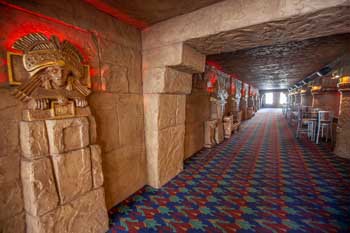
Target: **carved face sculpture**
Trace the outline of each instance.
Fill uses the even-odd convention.
[[[64,71],[62,67],[55,65],[57,66],[52,66],[47,68],[46,71],[47,74],[52,83],[54,88],[61,88],[66,86],[67,84],[67,76],[66,76]]]

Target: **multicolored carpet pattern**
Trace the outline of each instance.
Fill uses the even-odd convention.
[[[255,117],[244,123],[239,133],[212,149],[202,150],[185,162],[185,169],[181,173],[162,188],[157,190],[147,186],[133,195],[117,206],[110,210],[110,219],[111,227],[109,232],[303,232],[350,232],[350,161],[336,157],[329,150],[327,146],[317,145],[305,139],[295,139],[294,130],[289,127],[280,110],[264,109],[258,112]]]

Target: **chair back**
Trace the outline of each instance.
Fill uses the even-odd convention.
[[[321,122],[332,122],[333,120],[333,112],[331,111],[319,111],[318,114],[318,121]]]

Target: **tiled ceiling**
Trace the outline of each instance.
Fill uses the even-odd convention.
[[[328,64],[346,52],[350,52],[350,34],[336,35],[305,40],[269,46],[264,46],[251,49],[247,49],[231,52],[208,56],[207,59],[218,63],[222,66],[224,71],[230,74],[237,74],[239,78],[261,89],[282,89],[287,87],[304,78],[312,73],[317,71],[324,66]]]

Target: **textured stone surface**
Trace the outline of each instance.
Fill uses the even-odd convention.
[[[152,0],[148,0],[146,5],[143,0],[132,0],[126,1],[120,0],[114,1],[108,0],[103,1],[108,4],[110,7],[123,10],[123,12],[136,19],[144,23],[145,26],[149,25],[180,15],[188,13],[215,3],[222,0],[206,0],[196,1],[189,4],[187,0],[170,0],[164,1]]]
[[[142,93],[141,63],[141,53],[139,50],[132,48],[123,46],[120,44],[105,38],[99,38],[99,44],[101,60],[101,85],[100,87],[101,91],[117,93]]]
[[[91,156],[91,164],[92,170],[93,188],[97,188],[103,185],[103,180],[104,180],[103,176],[102,167],[101,150],[100,146],[96,145],[92,145],[90,146]]]
[[[224,138],[224,127],[223,122],[218,120],[217,123],[217,127],[215,129],[215,140],[218,145],[220,143],[223,142]]]
[[[184,155],[184,159],[186,159],[190,157],[203,148],[204,144],[204,122],[200,121],[199,122],[185,125],[186,129],[185,130],[185,134],[184,151],[185,149]]]
[[[143,65],[143,70],[147,70],[153,68],[162,68],[168,66],[172,67],[176,69],[190,73],[199,73],[204,71],[205,61],[205,56],[199,53],[188,46],[181,43],[177,43],[168,46],[146,51],[143,52],[142,60],[143,60],[142,67]]]
[[[336,92],[322,92],[319,94],[315,94],[313,95],[312,106],[316,108],[320,108],[323,110],[327,111],[331,111],[335,114],[333,115],[337,117],[339,116],[340,104],[340,93]]]
[[[61,206],[55,210],[42,216],[38,217],[27,215],[27,232],[30,233],[70,233],[102,233],[108,231],[108,218],[104,200],[104,192],[102,188],[91,191],[83,196],[65,205]]]
[[[108,210],[118,203],[122,201],[135,192],[141,188],[147,183],[146,160],[145,150],[144,145],[139,145],[134,145],[124,146],[118,149],[108,152],[102,154],[102,164],[104,176],[104,184],[106,195],[106,201]]]
[[[143,87],[144,93],[150,94],[151,93],[184,94],[188,94],[191,92],[192,82],[192,75],[187,73],[183,72],[168,67],[166,68],[159,68],[149,69],[144,71],[143,83]]]
[[[27,212],[34,216],[38,216],[46,213],[52,210],[58,206],[59,200],[57,191],[51,162],[49,158],[44,158],[36,160],[31,161],[23,160],[21,162],[21,173],[23,188],[24,200],[25,208]]]
[[[194,89],[192,93],[186,96],[186,106],[185,143],[185,158],[188,158],[196,152],[203,148],[204,144],[204,122],[210,118],[210,97],[204,86],[200,85],[200,80],[194,80],[198,78],[193,77],[193,81],[194,85]],[[204,79],[202,82],[205,83]]]
[[[49,150],[47,134],[46,130],[45,121],[41,121],[27,122],[21,121],[20,124],[20,138],[22,153],[23,156],[27,158],[39,158],[37,157],[45,156],[49,154]]]
[[[0,157],[0,186],[5,183],[9,183],[14,181],[20,179],[20,157],[19,153],[17,154],[11,155],[3,157]]]
[[[143,100],[142,95],[131,94],[123,95],[112,93],[93,93],[90,97],[89,102],[96,120],[98,138],[97,143],[101,146],[102,152],[102,157],[104,180],[104,184],[106,195],[106,201],[109,209],[132,194],[145,185],[147,181],[146,169],[146,162],[144,140]]]
[[[48,134],[50,150],[50,154],[57,154],[86,147],[89,143],[89,123],[86,117],[80,117],[78,118],[74,118],[58,120],[46,120],[46,125]]]
[[[4,220],[0,220],[0,232],[3,233],[25,233],[25,217],[24,213],[20,213],[22,214],[19,214],[10,218]]]
[[[176,42],[192,40],[189,43],[200,52],[208,51],[212,54],[240,49],[249,42],[251,47],[255,47],[262,45],[262,41],[268,40],[272,44],[282,41],[298,40],[344,32],[349,29],[349,25],[346,25],[349,15],[347,14],[348,9],[340,9],[335,7],[348,4],[347,0],[322,1],[314,0],[310,0],[299,2],[279,0],[228,1],[221,2],[185,15],[180,16],[157,24],[142,32],[143,46],[143,50],[162,46]],[[239,29],[241,33],[235,33]],[[254,25],[254,29],[249,28]],[[248,37],[244,37],[247,33]]]
[[[350,93],[348,92],[342,92],[341,104],[340,108],[340,114],[338,120],[338,124],[336,132],[336,143],[335,147],[334,152],[336,155],[341,157],[350,159],[350,144],[349,140],[350,134]]]
[[[56,155],[52,157],[52,161],[54,169],[55,176],[57,181],[57,185],[61,204],[66,203],[83,194],[92,189],[92,184],[90,148],[87,148],[82,149],[73,151],[62,154]]]
[[[185,116],[186,106],[186,95],[179,95],[157,94],[146,94],[144,100],[144,105],[146,121],[146,124],[148,124],[150,130],[157,130],[181,124],[184,124],[186,115]]]
[[[182,171],[183,167],[184,151],[184,141],[185,125],[180,125],[178,126],[172,127],[164,129],[159,132],[159,152],[158,156],[159,182],[157,186],[158,188],[166,183],[172,178]]]
[[[93,144],[97,142],[97,128],[96,121],[94,116],[90,115],[91,116],[88,116],[89,127],[90,143],[91,144]]]
[[[1,192],[0,199],[0,220],[3,220],[13,216],[22,212],[23,210],[22,188],[20,180],[16,180],[9,183],[5,183],[0,185],[0,194]]]
[[[287,43],[280,43],[269,46],[264,46],[251,49],[247,49],[234,52],[224,53],[208,56],[208,60],[218,62],[226,73],[235,73],[240,79],[249,83],[261,89],[283,89],[316,71],[317,71],[325,65],[331,62],[342,55],[346,51],[350,51],[350,46],[348,42],[350,39],[350,34],[343,34],[300,41],[296,41]]]
[[[216,143],[217,145],[216,136],[217,128],[218,124],[217,120],[209,120],[204,122],[204,128],[205,132],[204,139],[204,147],[209,148],[213,147]]]
[[[18,122],[21,117],[21,113],[20,109],[22,104],[10,95],[11,90],[4,88],[0,88],[0,133],[0,157],[5,156],[12,155],[16,155],[20,153],[19,140],[19,126]]]

